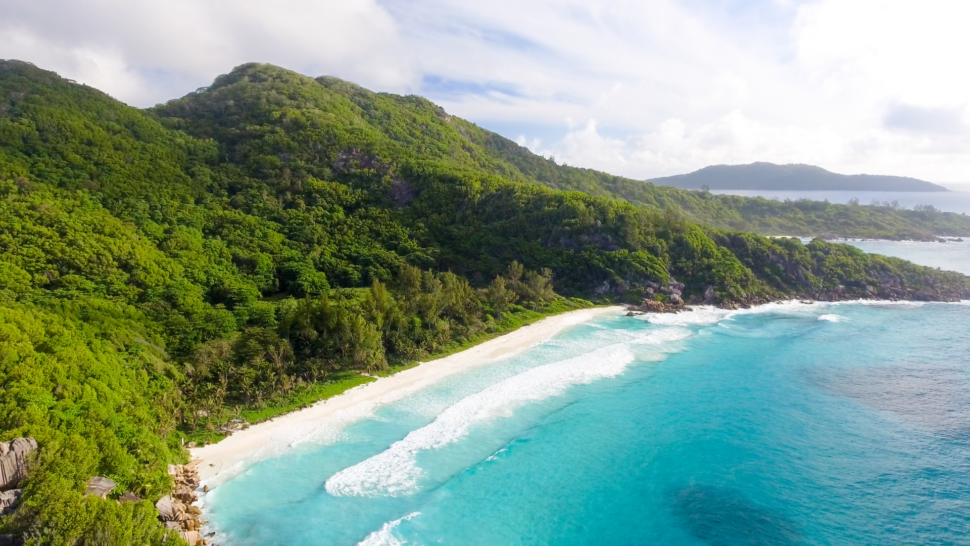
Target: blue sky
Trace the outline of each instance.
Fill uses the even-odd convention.
[[[147,106],[183,95],[245,61],[271,62],[311,76],[331,74],[379,91],[422,94],[446,109],[563,162],[643,179],[686,172],[711,164],[763,161],[816,164],[838,172],[908,175],[943,183],[970,183],[970,78],[964,69],[970,38],[963,25],[970,17],[970,4],[940,0],[645,0],[638,1],[554,0],[472,2],[455,0],[234,0],[143,0],[135,3],[112,0],[7,0],[0,24],[0,57],[26,60],[101,89],[132,105]]]

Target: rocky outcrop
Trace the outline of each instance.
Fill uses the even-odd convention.
[[[86,495],[91,495],[106,499],[108,494],[117,486],[116,482],[108,478],[96,476],[86,482]]]
[[[630,315],[641,313],[675,313],[683,311],[691,311],[691,308],[687,307],[682,304],[676,304],[663,302],[655,300],[644,300],[642,305],[628,308]]]
[[[16,438],[8,442],[0,443],[0,490],[12,488],[27,476],[27,455],[38,448],[35,438]]]
[[[119,497],[118,500],[119,503],[134,502],[139,502],[143,499],[139,496],[133,492],[129,491]]]
[[[8,491],[0,492],[0,515],[6,515],[13,512],[16,508],[22,494],[22,490],[18,489],[13,489]]]
[[[23,546],[24,540],[20,537],[8,534],[0,535],[0,546]]]
[[[691,308],[687,307],[683,298],[683,292],[685,285],[672,278],[665,284],[648,283],[646,290],[647,296],[640,305],[629,308],[630,314],[643,313],[674,313],[684,311],[691,311]],[[713,300],[713,286],[707,290]]]
[[[235,432],[248,429],[250,424],[244,420],[239,418],[236,418],[229,421],[220,427],[219,427],[218,431],[228,436],[232,435]]]
[[[704,293],[702,303],[704,305],[712,305],[714,302],[715,294],[714,289],[714,285],[708,286]]]
[[[195,462],[187,465],[169,465],[168,472],[173,479],[175,487],[173,492],[159,500],[155,505],[159,513],[159,518],[167,528],[177,531],[183,540],[191,546],[202,546],[208,543],[203,540],[199,532],[202,523],[199,519],[202,510],[191,504],[198,500],[195,489],[199,487],[200,482]]]
[[[8,442],[0,443],[0,516],[7,515],[15,511],[19,503],[23,492],[16,487],[27,477],[30,454],[39,448],[35,438],[27,438],[16,438]],[[13,535],[5,534],[0,536],[0,546],[21,546],[24,542],[23,538]]]

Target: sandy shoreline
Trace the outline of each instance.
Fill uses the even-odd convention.
[[[367,414],[377,407],[398,399],[426,385],[460,371],[512,355],[544,341],[570,326],[587,321],[598,316],[617,314],[626,308],[619,306],[578,310],[550,317],[447,357],[423,363],[418,366],[352,389],[302,410],[283,415],[272,420],[256,424],[246,430],[237,432],[218,443],[190,450],[192,459],[199,459],[198,469],[202,482],[212,484],[232,477],[251,463],[307,439],[317,431],[317,425],[332,421],[348,421]]]

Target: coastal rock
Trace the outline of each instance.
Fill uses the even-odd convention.
[[[192,531],[179,531],[180,537],[190,546],[201,546],[203,543],[200,533],[194,530]]]
[[[691,311],[691,309],[683,305],[683,301],[678,297],[679,303],[675,303],[673,297],[671,297],[671,302],[669,303],[648,299],[643,300],[643,303],[635,310],[644,313],[675,313],[683,311]]]
[[[16,508],[22,494],[22,490],[18,489],[0,492],[0,515],[6,515],[13,512]]]
[[[168,495],[156,502],[155,506],[159,513],[159,518],[165,522],[179,522],[185,519],[185,509],[182,503]]]
[[[86,495],[92,495],[104,498],[117,486],[116,482],[108,478],[96,476],[86,482],[87,488]]]
[[[0,443],[0,490],[14,487],[27,476],[27,455],[31,452],[36,450],[38,446],[35,438],[16,438],[8,442]]]
[[[708,286],[704,293],[703,298],[703,302],[701,302],[705,305],[709,305],[714,303],[714,299],[715,295],[714,286]]]
[[[195,492],[186,485],[182,484],[184,485],[179,485],[171,495],[173,497],[186,504],[190,504],[198,500]]]
[[[249,427],[249,423],[242,419],[236,419],[231,420],[217,429],[224,434],[229,435],[240,430],[244,430]]]
[[[611,290],[611,286],[608,281],[604,281],[602,285],[594,289],[594,294],[598,296],[602,296],[609,293]]]
[[[174,488],[172,492],[158,501],[155,506],[159,513],[159,519],[169,529],[177,531],[183,539],[191,545],[200,545],[205,544],[199,533],[202,523],[199,518],[201,514],[201,509],[191,504],[198,499],[195,489],[199,487],[200,481],[197,470],[198,460],[186,465],[169,465],[168,474],[173,478]]]
[[[8,534],[0,535],[0,546],[22,546],[24,543],[24,539]]]
[[[139,502],[144,499],[139,496],[133,492],[130,491],[126,492],[118,498],[118,503],[133,502]]]

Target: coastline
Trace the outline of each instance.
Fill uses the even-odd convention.
[[[190,449],[191,460],[196,463],[202,485],[216,485],[244,470],[248,463],[255,463],[262,459],[261,455],[270,456],[281,448],[289,447],[304,441],[316,432],[316,426],[331,421],[349,421],[369,413],[378,406],[391,402],[438,380],[469,368],[511,356],[549,339],[567,327],[585,322],[597,317],[625,312],[624,305],[577,310],[548,317],[460,352],[415,366],[392,375],[351,389],[341,394],[314,404],[308,408],[292,412],[251,426],[228,437],[217,443]]]

